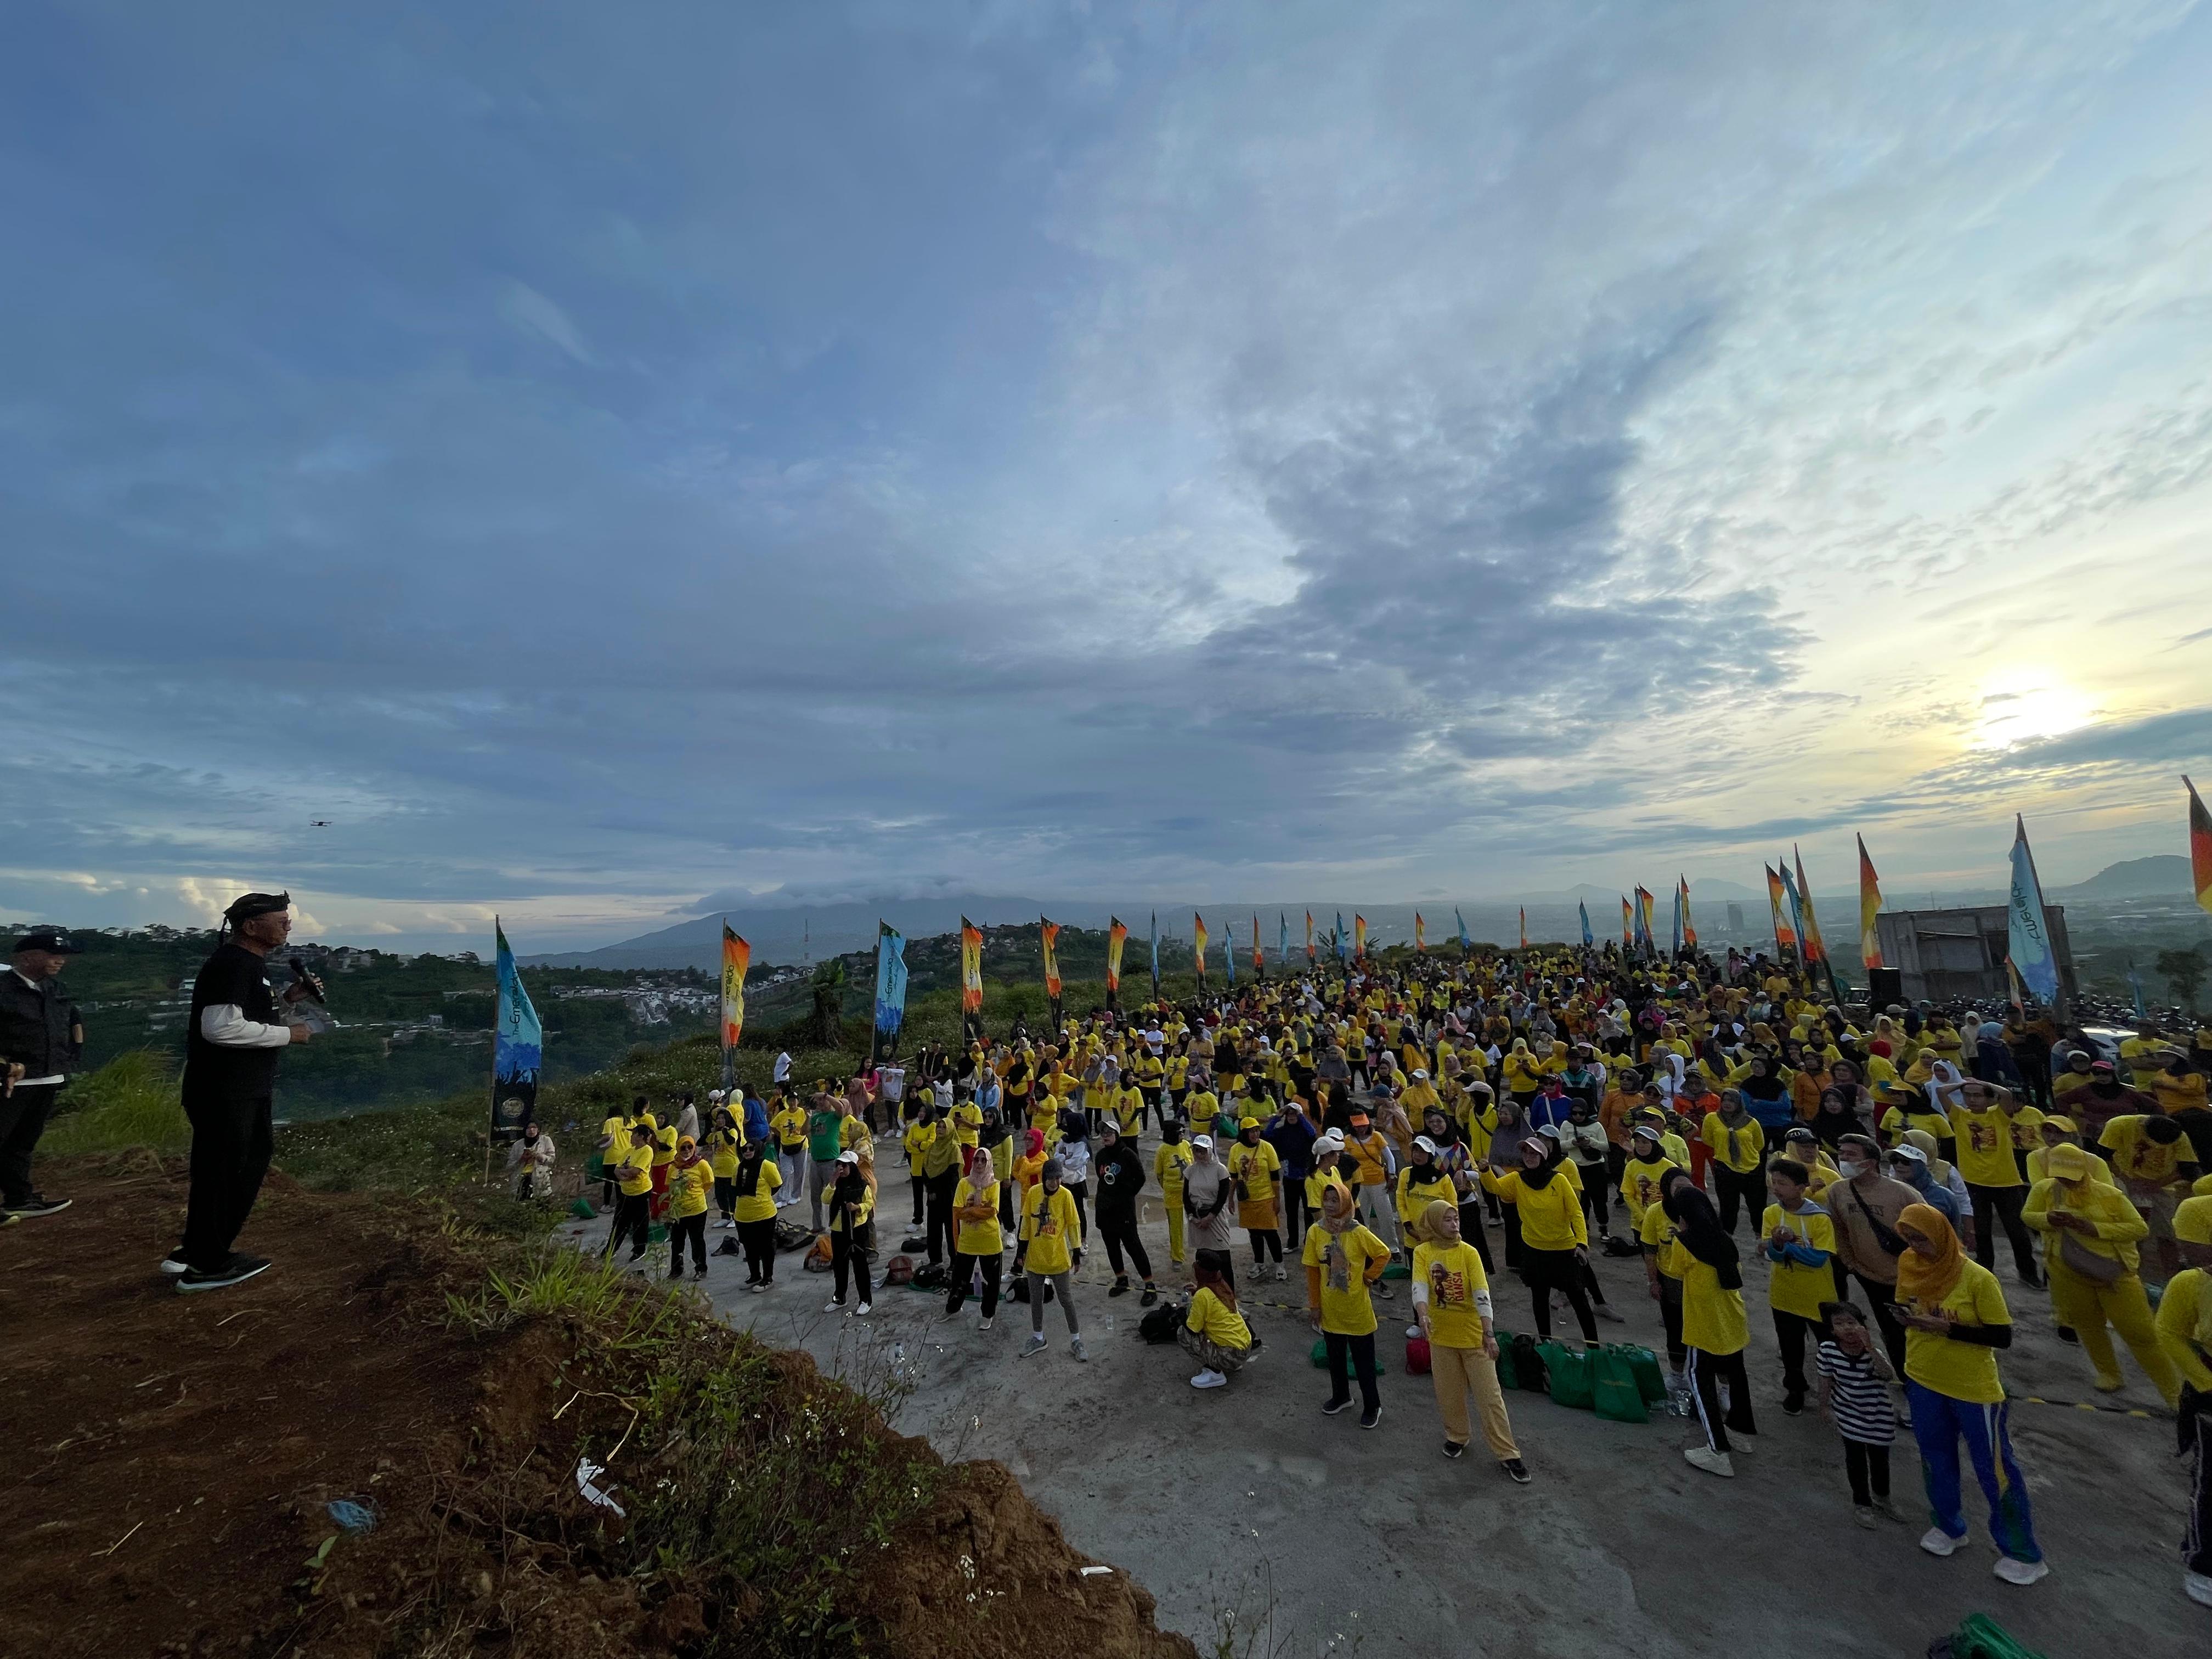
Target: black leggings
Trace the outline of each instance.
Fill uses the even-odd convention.
[[[1609,1231],[1609,1183],[1605,1180],[1602,1166],[1583,1166],[1579,1172],[1584,1176],[1581,1197],[1585,1215],[1596,1231],[1602,1234]]]
[[[1279,1263],[1284,1260],[1280,1237],[1274,1229],[1247,1229],[1255,1263],[1264,1263],[1271,1254],[1273,1260]]]
[[[1098,1234],[1104,1245],[1109,1261],[1117,1278],[1124,1277],[1124,1250],[1142,1279],[1149,1285],[1153,1275],[1148,1255],[1139,1237],[1137,1222],[1133,1210],[1109,1214],[1102,1209],[1098,1219]]]
[[[702,1211],[697,1214],[669,1219],[667,1233],[671,1251],[671,1275],[680,1272],[685,1244],[688,1240],[696,1273],[703,1274],[707,1267],[705,1234],[708,1215]]]
[[[748,1283],[772,1283],[775,1254],[775,1220],[772,1217],[760,1220],[738,1223],[737,1231],[748,1264]]]
[[[1584,1283],[1584,1269],[1576,1260],[1572,1250],[1540,1249],[1522,1244],[1522,1263],[1532,1295],[1532,1316],[1539,1340],[1549,1340],[1551,1334],[1550,1295],[1555,1290],[1565,1295],[1575,1312],[1585,1340],[1594,1345],[1598,1340],[1595,1315]]]
[[[1078,1212],[1079,1220],[1078,1238],[1087,1237],[1091,1230],[1087,1198],[1087,1180],[1064,1182],[1066,1188],[1071,1194]]]
[[[969,1291],[970,1284],[979,1268],[982,1278],[981,1315],[987,1320],[994,1316],[999,1301],[1004,1259],[1000,1252],[975,1255],[955,1252],[951,1258],[947,1315],[958,1315]]]
[[[1352,1387],[1346,1367],[1357,1376],[1365,1415],[1379,1411],[1379,1393],[1376,1382],[1375,1334],[1355,1335],[1323,1332],[1324,1346],[1331,1382],[1331,1401],[1348,1401]]]
[[[924,1225],[927,1183],[923,1176],[916,1173],[910,1176],[913,1201],[913,1225],[918,1230]]]
[[[1847,1471],[1855,1504],[1863,1508],[1869,1506],[1875,1498],[1887,1499],[1890,1492],[1889,1446],[1871,1445],[1845,1438],[1843,1442]]]
[[[1306,1171],[1293,1173],[1286,1169],[1283,1173],[1281,1196],[1285,1236],[1294,1240],[1302,1239],[1311,1223],[1319,1219],[1319,1216],[1308,1207],[1304,1199]]]
[[[1905,1329],[1892,1309],[1899,1292],[1894,1283],[1885,1285],[1867,1279],[1862,1275],[1853,1274],[1874,1316],[1876,1327],[1896,1376],[1904,1376],[1905,1345]]]
[[[1996,1226],[1992,1224],[1992,1216],[2001,1224],[2011,1244],[2016,1271],[2022,1280],[2033,1284],[2038,1278],[2031,1236],[2021,1217],[2027,1188],[2021,1185],[1993,1187],[1968,1183],[1975,1229],[1975,1257],[1982,1267],[1995,1271]]]
[[[1717,1186],[1719,1217],[1723,1231],[1733,1235],[1736,1230],[1739,1209],[1746,1210],[1753,1234],[1758,1233],[1767,1192],[1764,1157],[1750,1171],[1738,1172],[1716,1158],[1712,1164]]]
[[[856,1279],[859,1303],[865,1304],[871,1301],[871,1283],[868,1251],[865,1243],[855,1243],[852,1235],[838,1231],[831,1234],[834,1288],[836,1299],[842,1304],[847,1297],[848,1276]]]
[[[1741,1350],[1724,1356],[1691,1347],[1688,1352],[1688,1368],[1700,1419],[1711,1449],[1726,1455],[1729,1450],[1728,1429],[1750,1437],[1756,1434],[1749,1383]],[[1725,1381],[1729,1389],[1729,1403],[1724,1419],[1719,1399],[1719,1386]]]
[[[1660,1303],[1665,1342],[1671,1368],[1679,1372],[1686,1367],[1687,1354],[1682,1336],[1683,1319],[1683,1286],[1679,1279],[1662,1273],[1660,1277]]]
[[[725,1219],[730,1218],[733,1212],[736,1182],[734,1176],[715,1176],[714,1182],[714,1201],[717,1210]]]
[[[1804,1368],[1804,1358],[1808,1334],[1816,1344],[1826,1335],[1823,1322],[1778,1310],[1771,1310],[1784,1371],[1785,1397],[1791,1402],[1801,1403],[1810,1391]]]
[[[942,1174],[925,1179],[927,1203],[927,1260],[935,1265],[951,1254],[954,1237],[953,1203],[961,1174],[957,1162]]]
[[[1478,1200],[1471,1200],[1459,1206],[1462,1238],[1474,1248],[1484,1265],[1486,1274],[1494,1276],[1497,1271],[1487,1241],[1481,1203]],[[1303,1237],[1298,1233],[1292,1233],[1293,1237]]]
[[[618,1195],[611,1227],[605,1245],[605,1255],[611,1256],[618,1243],[629,1237],[634,1242],[630,1258],[634,1261],[644,1254],[648,1242],[650,1193]]]

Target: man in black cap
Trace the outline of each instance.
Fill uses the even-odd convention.
[[[31,1182],[32,1156],[70,1066],[81,1055],[84,1035],[78,1009],[58,985],[58,977],[74,945],[58,929],[37,928],[27,932],[15,943],[11,971],[0,975],[0,1208],[10,1220],[52,1214],[67,1207],[70,1200],[43,1198]]]
[[[265,957],[285,943],[291,927],[289,893],[250,893],[235,901],[224,913],[229,934],[203,967],[193,985],[181,1102],[193,1130],[189,1208],[184,1242],[161,1265],[184,1294],[221,1288],[252,1278],[270,1266],[267,1260],[236,1253],[232,1247],[253,1206],[272,1155],[272,1088],[281,1048],[309,1038],[307,1027],[281,1021],[277,997],[265,978]],[[319,994],[308,981],[287,988],[284,1002]]]

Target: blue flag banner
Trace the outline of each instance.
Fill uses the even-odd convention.
[[[1471,950],[1471,939],[1462,916],[1459,908],[1455,907],[1455,919],[1457,928],[1458,939],[1463,951]]]
[[[2009,900],[2008,954],[2013,969],[2025,988],[2047,1006],[2057,1006],[2060,987],[2043,897],[2021,817],[2016,816],[2016,836],[2012,852]]]
[[[1345,925],[1341,912],[1336,912],[1334,938],[1337,951],[1340,961],[1349,961],[1352,940]]]
[[[2142,980],[2131,958],[2127,975],[2132,991],[2134,1017],[2138,1022],[2148,1021],[2150,1018],[2146,1005]]]
[[[1582,939],[1586,949],[1594,946],[1594,935],[1588,914],[1586,902],[1578,902]]]
[[[1279,913],[1279,945],[1278,949],[1279,966],[1288,963],[1289,957],[1286,915]]]
[[[520,979],[514,954],[495,917],[495,966],[497,1000],[493,1073],[492,1131],[495,1137],[519,1138],[533,1109],[543,1062],[543,1033],[541,1021]]]
[[[909,971],[902,956],[906,942],[904,936],[879,920],[879,929],[874,1017],[875,1048],[878,1058],[888,1058],[895,1054],[897,1040],[903,1025]]]
[[[1236,966],[1235,934],[1233,927],[1225,931],[1223,943],[1226,973],[1226,982],[1231,986],[1235,985],[1237,970]]]
[[[1808,960],[1805,925],[1797,886],[1787,860],[1780,862],[1779,873],[1790,915],[1790,921],[1797,942],[1797,951],[1801,963]]]

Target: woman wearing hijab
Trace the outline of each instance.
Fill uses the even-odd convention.
[[[1685,1385],[1687,1355],[1682,1335],[1682,1253],[1677,1228],[1663,1200],[1671,1187],[1698,1190],[1686,1170],[1668,1164],[1657,1178],[1655,1196],[1641,1215],[1638,1230],[1650,1297],[1660,1304],[1665,1343],[1675,1384]]]
[[[1719,1222],[1725,1232],[1735,1233],[1740,1212],[1747,1212],[1754,1231],[1766,1196],[1765,1134],[1759,1124],[1749,1114],[1741,1091],[1731,1089],[1722,1092],[1717,1110],[1706,1113],[1698,1134],[1711,1152],[1719,1197]]]
[[[969,1171],[957,1182],[952,1206],[953,1250],[948,1279],[947,1319],[957,1318],[973,1285],[979,1277],[982,1285],[980,1331],[991,1330],[1000,1296],[1003,1260],[1003,1239],[1000,1224],[1000,1186],[990,1150],[978,1147]]]
[[[1055,1158],[1046,1162],[1025,1202],[1022,1233],[1027,1249],[1025,1271],[1032,1331],[1017,1358],[1030,1358],[1048,1346],[1042,1329],[1048,1285],[1055,1291],[1069,1334],[1071,1355],[1079,1362],[1088,1358],[1072,1296],[1073,1273],[1080,1265],[1085,1238],[1082,1217],[1062,1180],[1062,1167]]]
[[[2073,1329],[2093,1364],[2099,1392],[2117,1392],[2124,1385],[2106,1327],[2117,1330],[2170,1408],[2179,1404],[2180,1377],[2158,1343],[2155,1324],[2139,1272],[2137,1241],[2148,1235],[2148,1222],[2117,1188],[2092,1179],[2092,1156],[2078,1146],[2062,1144],[2046,1154],[2047,1178],[2034,1184],[2023,1208],[2023,1219],[2032,1231],[2045,1235],[2045,1261],[2053,1315],[2063,1327]]]
[[[1332,1389],[1322,1409],[1327,1415],[1336,1415],[1351,1404],[1351,1373],[1358,1376],[1362,1401],[1361,1428],[1372,1430],[1379,1422],[1381,1409],[1376,1378],[1374,1334],[1378,1324],[1369,1291],[1391,1258],[1391,1247],[1359,1222],[1348,1192],[1332,1184],[1322,1192],[1322,1218],[1309,1230],[1301,1257],[1306,1270],[1310,1322],[1322,1336]]]
[[[726,1105],[716,1104],[710,1109],[708,1127],[702,1143],[702,1154],[708,1158],[713,1175],[714,1202],[723,1230],[735,1230],[734,1181],[746,1136],[740,1130],[736,1113]],[[738,1254],[732,1241],[724,1240],[716,1254]],[[765,1142],[765,1134],[757,1138]]]
[[[731,1205],[739,1243],[747,1261],[747,1289],[755,1294],[767,1291],[772,1285],[775,1251],[774,1231],[777,1206],[776,1194],[783,1182],[778,1162],[769,1158],[766,1141],[747,1141],[739,1147],[735,1171],[730,1180]]]
[[[955,1224],[952,1213],[957,1188],[962,1174],[964,1149],[960,1142],[958,1124],[950,1113],[938,1114],[932,1109],[925,1109],[922,1120],[928,1120],[927,1135],[921,1146],[918,1160],[910,1159],[921,1179],[926,1199],[926,1239],[927,1261],[933,1265],[942,1262],[953,1253]]]
[[[1498,1101],[1494,1109],[1495,1123],[1485,1156],[1485,1165],[1492,1171],[1502,1171],[1516,1166],[1520,1145],[1533,1133],[1520,1103],[1509,1094]],[[1481,1182],[1494,1218],[1499,1222],[1504,1236],[1504,1261],[1506,1269],[1525,1275],[1519,1217],[1516,1206],[1503,1200],[1486,1181]]]
[[[866,1316],[872,1312],[869,1257],[872,1246],[876,1189],[855,1148],[847,1148],[837,1155],[834,1181],[826,1196],[835,1293],[825,1311],[844,1311],[849,1279],[857,1281],[856,1315]]]
[[[1183,1170],[1182,1200],[1188,1243],[1194,1254],[1208,1253],[1224,1273],[1234,1273],[1231,1255],[1233,1244],[1230,1205],[1234,1197],[1234,1186],[1224,1164],[1215,1154],[1214,1139],[1210,1134],[1194,1134],[1190,1139],[1192,1159]]]
[[[1996,1351],[2010,1346],[2013,1323],[1995,1273],[1968,1258],[1951,1225],[1939,1211],[1918,1202],[1905,1207],[1895,1230],[1907,1248],[1897,1261],[1899,1316],[1906,1328],[1905,1390],[1935,1524],[1920,1540],[1923,1550],[1942,1558],[1956,1553],[1969,1531],[1962,1506],[1959,1447],[1962,1439],[1989,1504],[1991,1536],[2000,1553],[1996,1575],[2018,1586],[2034,1583],[2049,1571],[2033,1534],[2028,1495],[2008,1438],[2008,1407],[1998,1372]]]
[[[703,1278],[707,1268],[705,1235],[709,1196],[713,1185],[712,1166],[701,1152],[694,1137],[680,1136],[668,1180],[668,1237],[671,1248],[670,1279],[682,1278],[684,1246],[689,1242],[696,1278]]]
[[[544,1201],[551,1197],[556,1146],[553,1139],[533,1119],[526,1122],[521,1138],[514,1143],[508,1155],[507,1166],[514,1182],[514,1194],[518,1201]]]
[[[1472,1394],[1489,1452],[1511,1480],[1525,1485],[1530,1478],[1516,1447],[1494,1368],[1498,1351],[1486,1269],[1480,1257],[1459,1236],[1459,1210],[1448,1201],[1431,1202],[1423,1216],[1410,1288],[1420,1333],[1430,1343],[1433,1388],[1445,1426],[1444,1455],[1454,1460],[1463,1455],[1470,1437],[1466,1401]]]
[[[1520,1143],[1520,1168],[1500,1175],[1486,1169],[1481,1176],[1483,1185],[1509,1206],[1519,1222],[1522,1276],[1531,1290],[1533,1318],[1539,1340],[1548,1340],[1551,1333],[1551,1293],[1556,1290],[1566,1297],[1576,1315],[1588,1347],[1598,1346],[1595,1316],[1585,1286],[1589,1240],[1580,1198],[1573,1183],[1561,1171],[1566,1155],[1555,1140],[1533,1134]]]
[[[2186,1267],[2169,1279],[2159,1306],[2156,1326],[2162,1350],[2185,1379],[2178,1412],[2179,1451],[2193,1456],[2187,1522],[2183,1541],[2185,1593],[2194,1601],[2212,1607],[2212,1195],[2199,1195],[2181,1201],[2172,1221],[2174,1241]]]
[[[1098,1183],[1097,1210],[1097,1233],[1103,1243],[1115,1279],[1108,1296],[1127,1295],[1132,1289],[1123,1255],[1135,1267],[1142,1280],[1140,1306],[1154,1306],[1158,1297],[1148,1255],[1138,1233],[1137,1201],[1146,1180],[1145,1170],[1133,1136],[1125,1137],[1111,1116],[1102,1127],[1102,1145],[1092,1163]]]
[[[1237,1224],[1247,1233],[1253,1255],[1252,1280],[1256,1283],[1267,1275],[1267,1262],[1272,1255],[1278,1280],[1287,1278],[1279,1231],[1279,1189],[1281,1182],[1281,1162],[1273,1145],[1261,1138],[1262,1122],[1255,1115],[1239,1120],[1236,1141],[1228,1151],[1228,1167],[1237,1196]]]
[[[1686,1351],[1686,1370],[1707,1444],[1686,1449],[1683,1455],[1693,1467],[1723,1478],[1733,1478],[1731,1451],[1750,1451],[1755,1443],[1756,1426],[1743,1354],[1749,1337],[1741,1293],[1742,1278],[1735,1244],[1705,1194],[1685,1182],[1664,1181],[1662,1207],[1676,1231],[1676,1261],[1682,1275],[1682,1340]],[[1719,1393],[1723,1384],[1729,1392],[1724,1417]]]
[[[1820,1091],[1814,1113],[1808,1125],[1820,1146],[1832,1153],[1845,1136],[1871,1134],[1870,1127],[1862,1122],[1853,1106],[1850,1091],[1829,1086]]]
[[[1238,1307],[1232,1275],[1224,1275],[1211,1261],[1196,1268],[1197,1288],[1183,1322],[1176,1330],[1178,1343],[1200,1363],[1200,1370],[1189,1379],[1193,1389],[1206,1390],[1224,1387],[1250,1358],[1256,1342]]]

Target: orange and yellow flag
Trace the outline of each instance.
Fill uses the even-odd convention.
[[[1876,873],[1862,837],[1858,836],[1861,928],[1861,953],[1863,965],[1869,969],[1886,966],[1880,946],[1875,919],[1883,903]]]
[[[1356,913],[1354,919],[1354,955],[1356,958],[1364,958],[1366,953],[1366,939],[1367,927],[1364,916]]]
[[[1414,942],[1417,953],[1422,952],[1425,949],[1425,920],[1420,913],[1417,911],[1414,919]]]
[[[1264,976],[1264,958],[1258,919],[1255,913],[1252,919],[1252,938],[1251,957],[1255,976]]]
[[[1109,918],[1109,941],[1106,970],[1107,986],[1109,995],[1119,994],[1122,957],[1128,930],[1117,918]]]
[[[1775,935],[1778,951],[1796,951],[1796,936],[1786,916],[1784,891],[1781,878],[1771,866],[1764,866],[1770,897],[1770,904]]]
[[[1519,947],[1524,950],[1529,945],[1526,927],[1526,917],[1525,906],[1519,908]]]
[[[1208,935],[1201,915],[1194,912],[1194,947],[1197,975],[1202,981],[1206,973],[1206,956],[1208,942]]]
[[[726,922],[723,927],[721,977],[721,1048],[726,1051],[735,1049],[740,1041],[744,1018],[744,982],[749,968],[750,948],[749,943],[735,933]]]
[[[983,939],[982,932],[963,915],[961,924],[962,986],[962,1006],[965,1012],[980,1014],[982,1005],[982,977],[981,969]]]
[[[1314,939],[1314,922],[1313,913],[1309,909],[1304,912],[1305,932],[1304,935],[1305,952],[1309,958],[1310,968],[1316,961],[1316,947]]]
[[[1041,939],[1045,986],[1049,998],[1057,1000],[1062,996],[1061,979],[1056,959],[1056,939],[1060,927],[1041,916]]]

